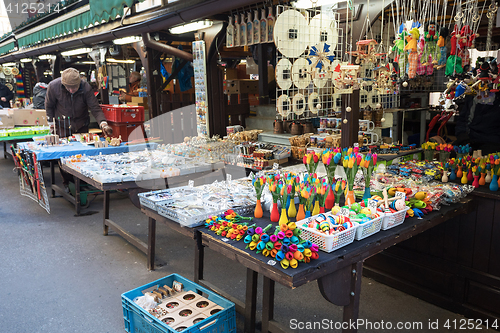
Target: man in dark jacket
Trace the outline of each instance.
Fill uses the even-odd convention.
[[[11,107],[10,102],[14,96],[12,91],[5,85],[1,83],[0,84],[0,106],[2,106],[4,108],[9,108]]]
[[[89,108],[97,121],[103,133],[106,137],[112,135],[112,129],[106,121],[105,115],[100,107],[91,87],[88,82],[81,80],[78,70],[73,68],[69,68],[63,71],[61,77],[50,82],[48,86],[45,101],[45,108],[50,126],[56,130],[55,134],[59,135],[59,137],[67,137],[70,133],[88,133],[90,121]],[[69,192],[68,183],[73,180],[73,176],[60,169],[63,180],[63,184],[66,192]]]
[[[105,136],[112,136],[112,129],[106,121],[106,119],[89,83],[81,80],[78,70],[73,68],[69,68],[63,71],[61,78],[58,78],[49,83],[47,90],[45,101],[46,114],[51,125],[55,127],[56,133],[61,137],[67,137],[70,133],[87,133],[90,121],[89,108],[97,121]]]
[[[45,76],[40,79],[40,82],[37,83],[33,89],[33,105],[35,109],[45,109],[45,100],[48,84],[51,80],[51,78],[46,76]]]

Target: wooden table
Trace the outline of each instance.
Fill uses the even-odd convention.
[[[76,192],[74,197],[66,192],[57,185],[52,184],[52,188],[63,195],[68,200],[74,204],[78,216],[80,213],[80,182],[84,181],[94,187],[103,192],[104,196],[103,205],[103,235],[107,236],[110,227],[116,232],[130,243],[146,254],[148,259],[148,269],[154,270],[156,220],[149,218],[149,225],[148,242],[147,244],[121,227],[119,224],[110,219],[110,192],[116,190],[128,190],[141,188],[154,189],[159,189],[187,185],[189,180],[206,176],[219,169],[173,177],[138,181],[131,181],[116,183],[100,183],[91,178],[85,176],[78,171],[66,165],[62,165],[61,169],[73,175],[74,179]],[[187,228],[182,228],[179,224],[169,220],[162,222],[170,226],[171,228],[189,236],[194,234],[193,229]],[[223,173],[225,169],[220,169]]]
[[[3,142],[4,159],[5,158],[6,160],[11,153],[7,148],[8,143],[16,143],[21,142],[28,141],[34,138],[35,137],[44,136],[48,134],[29,134],[31,135],[18,136],[14,136],[0,137],[0,142]]]
[[[412,218],[407,219],[403,224],[353,243],[330,253],[320,252],[320,257],[308,264],[300,263],[297,269],[283,269],[278,262],[273,266],[267,263],[272,258],[263,256],[245,248],[246,244],[242,241],[223,241],[221,237],[202,227],[196,229],[197,246],[195,260],[195,282],[213,289],[217,289],[213,284],[203,280],[203,266],[204,246],[241,264],[247,268],[246,297],[244,308],[240,302],[236,301],[237,309],[245,314],[245,332],[255,332],[257,284],[258,273],[264,276],[263,299],[262,332],[286,332],[280,324],[273,320],[275,281],[290,288],[295,288],[310,282],[317,280],[320,291],[324,298],[333,304],[344,307],[343,322],[357,321],[359,313],[360,293],[364,260],[394,245],[421,233],[447,220],[470,211],[473,207],[471,198],[465,198],[460,203],[449,206],[445,206],[439,211],[434,211],[422,219]],[[256,219],[252,222],[264,227],[271,222],[267,219]],[[344,329],[343,332],[356,332],[357,330]],[[225,297],[233,300],[231,296],[221,293]]]
[[[361,282],[364,260],[394,245],[421,233],[454,217],[467,213],[473,209],[473,199],[469,197],[461,200],[458,204],[442,207],[440,211],[434,211],[422,219],[412,218],[406,219],[403,224],[353,243],[330,253],[320,252],[320,257],[308,264],[300,263],[297,269],[283,269],[278,262],[274,265],[267,264],[271,257],[266,257],[244,248],[247,246],[243,241],[228,241],[203,227],[191,229],[183,227],[148,208],[142,208],[142,212],[149,218],[150,236],[148,243],[150,250],[148,257],[148,268],[154,269],[154,240],[156,221],[161,222],[184,234],[195,239],[195,282],[213,290],[235,303],[237,311],[245,315],[245,333],[255,332],[256,312],[257,286],[258,273],[264,276],[263,291],[262,332],[287,332],[277,321],[273,321],[275,281],[290,288],[295,288],[310,282],[317,280],[320,291],[324,298],[333,304],[344,307],[343,322],[354,322],[358,319],[359,311]],[[247,268],[247,274],[245,302],[241,302],[230,295],[219,290],[215,285],[204,279],[204,250],[205,246],[241,264]],[[252,220],[263,228],[270,223],[268,218]],[[343,332],[356,332],[357,330],[344,329]]]

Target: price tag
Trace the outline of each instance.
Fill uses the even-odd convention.
[[[226,178],[227,182],[231,182],[232,180],[232,175],[231,174],[227,174]]]
[[[370,210],[372,214],[376,212],[377,210],[377,202],[375,200],[369,199],[368,200],[368,207]]]
[[[274,260],[269,260],[267,263],[267,264],[272,266],[276,265],[276,261]]]
[[[222,241],[224,242],[228,242],[229,240],[230,239],[223,237],[225,238],[221,238]]]
[[[406,196],[407,195],[403,192],[397,191],[395,192],[395,196],[397,199],[401,199],[405,200]]]
[[[340,209],[339,215],[340,215],[344,216],[349,217],[350,213],[349,215],[349,209],[344,207]]]
[[[192,188],[193,186],[194,188],[194,180],[189,180],[188,182],[188,186]]]
[[[256,175],[252,172],[250,172],[249,177],[248,175],[249,179],[251,179],[252,180],[255,176]]]
[[[277,170],[279,168],[279,164],[278,163],[274,163],[273,166],[273,170]]]

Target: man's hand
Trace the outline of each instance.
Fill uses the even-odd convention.
[[[102,131],[106,138],[107,137],[111,137],[112,133],[113,135],[113,130],[108,124],[106,121],[104,121],[100,123],[100,127]]]
[[[0,97],[1,101],[5,102],[8,100],[4,97],[1,97],[1,99]]]
[[[49,128],[49,133],[53,135],[54,133],[55,135],[55,122],[48,122]]]
[[[127,101],[126,100],[126,92],[122,91],[120,93],[119,100],[123,102]]]

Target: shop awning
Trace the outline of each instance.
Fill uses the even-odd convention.
[[[63,15],[46,23],[38,25],[37,27],[24,31],[16,36],[18,39],[18,44],[19,48],[26,46],[31,46],[63,36],[81,31],[93,26],[90,11],[90,6],[86,5],[71,12]]]
[[[85,25],[85,20],[81,19],[79,23],[73,23],[72,29],[64,26],[52,29],[52,33],[42,33],[43,29],[61,23],[66,18],[76,17],[77,9],[46,23],[41,24],[33,28],[15,34],[16,38],[20,41],[19,46],[20,50],[10,54],[0,55],[0,63],[57,51],[62,51],[76,47],[89,46],[119,38],[150,32],[154,32],[197,19],[257,3],[259,0],[234,0],[230,1],[222,0],[188,0],[175,2],[168,6],[155,11],[136,15],[132,17],[126,17],[121,25],[118,20],[104,24]],[[66,36],[56,40],[61,31],[66,31]],[[90,16],[90,3],[80,8],[86,8]],[[36,33],[41,33],[35,38],[29,36]],[[78,13],[84,17],[86,11]],[[77,18],[71,22],[79,22]],[[73,31],[77,33],[67,34]],[[38,43],[39,40],[41,45],[32,43]],[[94,21],[89,19],[88,23]],[[83,25],[83,28],[77,27]]]
[[[143,0],[89,0],[90,8],[90,16],[94,22],[97,22],[115,20],[117,16],[123,17],[124,12],[124,7],[132,7],[136,3],[145,1]]]
[[[5,45],[1,45],[0,43],[0,55],[2,55],[10,52],[14,50],[15,49],[15,45],[13,40],[12,42],[6,43]]]

